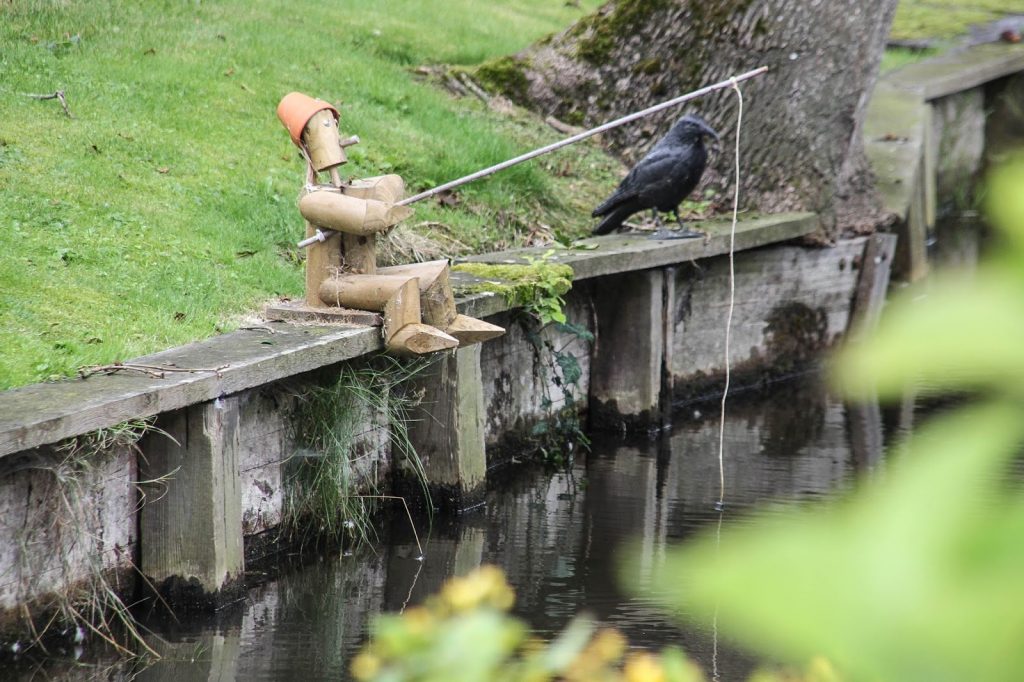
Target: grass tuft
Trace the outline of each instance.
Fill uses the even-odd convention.
[[[405,466],[421,484],[427,500],[426,475],[408,434],[409,411],[416,399],[405,392],[404,383],[428,366],[430,359],[402,360],[382,355],[367,364],[344,363],[336,381],[326,385],[309,386],[299,393],[294,428],[295,441],[303,448],[286,465],[286,498],[282,523],[284,533],[298,543],[319,538],[370,540],[374,532],[369,520],[379,499],[378,449],[390,445],[395,466]],[[387,439],[383,444],[381,434]]]

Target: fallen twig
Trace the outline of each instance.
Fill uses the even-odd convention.
[[[420,554],[420,559],[424,558],[425,556],[409,507],[404,497],[389,495],[354,495],[350,497],[357,499],[375,499],[398,500],[402,502],[404,508]]]
[[[585,129],[581,127],[569,124],[550,115],[545,118],[545,123],[546,123],[555,130],[564,134],[570,134],[574,135],[584,131]]]
[[[57,99],[62,106],[64,111],[68,118],[74,118],[69,109],[66,99],[64,90],[57,90],[51,94],[36,94],[26,93],[25,96],[40,100]]]
[[[213,368],[182,368],[171,365],[156,366],[133,363],[126,363],[116,362],[111,364],[84,366],[78,369],[79,377],[84,379],[96,374],[111,374],[126,371],[138,372],[156,378],[166,378],[166,373],[170,372],[195,373],[213,373],[220,377],[221,370],[225,369],[230,365],[225,365]]]

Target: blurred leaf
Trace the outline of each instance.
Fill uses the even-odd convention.
[[[1024,428],[1017,405],[995,404],[974,408],[932,425],[912,441],[907,457],[894,465],[890,478],[844,504],[759,519],[740,528],[725,527],[718,543],[713,535],[671,554],[654,578],[652,589],[682,611],[717,617],[719,629],[772,657],[800,662],[822,654],[853,680],[925,681],[1018,679],[1024,667],[1024,581],[1019,580],[1024,561],[1024,505],[996,485],[1002,467],[1019,445]]]
[[[908,386],[917,386],[932,389],[957,389],[990,388],[1019,393],[1024,385],[1024,297],[1018,277],[1004,269],[992,268],[972,280],[962,277],[937,278],[924,301],[914,301],[906,295],[890,305],[876,334],[864,344],[848,347],[839,357],[836,375],[839,384],[854,396],[869,396],[876,388],[880,397],[899,397]]]
[[[1024,260],[1024,158],[1018,157],[1014,161],[1002,165],[994,170],[987,179],[987,196],[986,207],[989,220],[1005,237],[1019,264]]]
[[[587,617],[577,617],[572,620],[566,628],[550,645],[543,654],[544,669],[549,672],[564,672],[589,642],[595,630],[595,624]]]

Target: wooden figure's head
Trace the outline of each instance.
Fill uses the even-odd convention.
[[[343,149],[338,126],[340,115],[337,109],[329,103],[298,92],[293,92],[286,95],[280,102],[277,109],[278,116],[287,129],[293,142],[304,149],[314,169],[318,172],[337,167],[347,162],[347,158]]]

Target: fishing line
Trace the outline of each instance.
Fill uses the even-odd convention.
[[[712,651],[712,682],[720,682],[720,673],[718,667],[718,626],[719,604],[716,602],[712,625],[713,648]],[[720,548],[722,520],[722,513],[719,511],[716,529],[716,551],[715,556],[717,561]]]
[[[724,433],[727,397],[729,392],[731,375],[730,352],[731,329],[735,303],[735,238],[738,219],[738,209],[740,186],[740,134],[742,125],[743,105],[743,97],[736,78],[731,78],[732,87],[738,97],[738,108],[735,145],[735,185],[729,251],[729,277],[730,293],[725,334],[725,383],[721,400],[718,459],[720,480],[720,495],[715,507],[720,512],[724,507],[725,484],[724,467]]]

